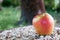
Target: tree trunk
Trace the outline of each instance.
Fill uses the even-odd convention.
[[[38,6],[37,8],[38,4],[37,2],[36,4],[36,0],[21,0],[21,19],[20,17],[21,20],[16,24],[18,25],[24,23],[22,22],[26,22],[28,24],[32,24],[32,20],[33,18],[37,13]]]
[[[32,20],[35,15],[37,15],[39,10],[41,9],[41,12],[44,13],[45,11],[44,4],[43,0],[21,0],[21,20],[16,24],[22,24],[24,21],[28,23],[26,24],[32,24]]]

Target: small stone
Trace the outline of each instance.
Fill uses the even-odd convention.
[[[48,36],[47,36],[43,39],[48,40],[52,37]]]
[[[43,40],[44,38],[44,36],[40,36],[40,40]]]
[[[5,34],[4,36],[1,32],[0,34],[0,39],[5,39]]]
[[[58,35],[60,35],[60,30],[57,30]]]
[[[35,35],[35,39],[39,39],[40,37],[40,35]]]

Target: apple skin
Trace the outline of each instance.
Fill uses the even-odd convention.
[[[54,27],[54,19],[53,18],[50,14],[46,13],[42,13],[44,14],[39,14],[34,17],[32,21],[32,23],[36,31],[39,35],[51,35],[53,33]]]

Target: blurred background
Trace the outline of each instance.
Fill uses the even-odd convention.
[[[18,26],[14,25],[16,22],[20,20],[21,12],[21,7],[20,9],[21,3],[21,1],[19,0],[0,0],[0,30],[4,30],[14,28]],[[46,9],[47,12],[51,14],[58,23],[60,22],[60,0],[44,0]],[[27,23],[22,24],[25,25]]]

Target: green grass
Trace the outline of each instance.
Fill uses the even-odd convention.
[[[21,14],[20,10],[10,7],[8,8],[3,8],[1,12],[0,10],[0,30],[3,30],[13,28],[17,26],[14,26],[14,22],[15,24],[19,19],[20,21],[19,17],[20,19],[20,12]]]
[[[8,8],[7,9],[6,7],[1,10],[3,11],[0,11],[0,30],[4,30],[14,28],[17,26],[13,25],[18,21],[20,20],[21,12],[22,11],[15,8],[10,7]],[[58,20],[60,16],[60,13],[58,13],[49,9],[46,11],[51,14],[54,18],[55,19],[57,19]]]

